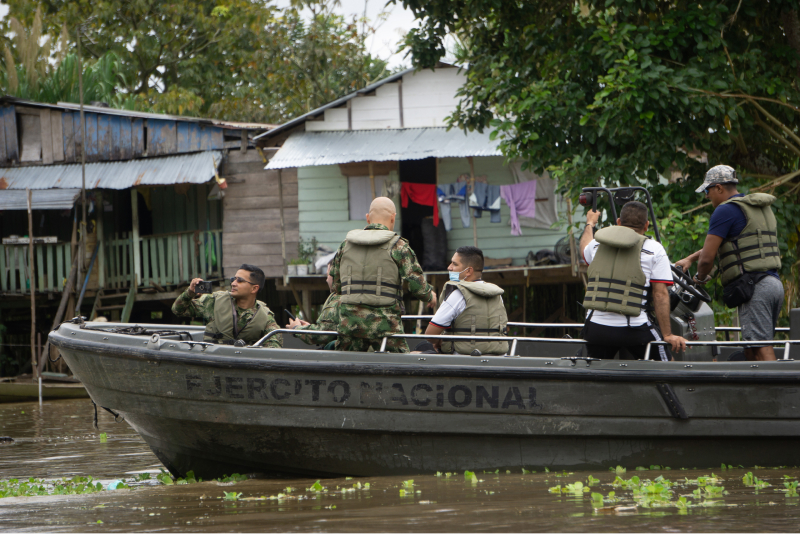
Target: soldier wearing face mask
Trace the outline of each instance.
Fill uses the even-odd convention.
[[[446,283],[440,298],[442,304],[426,329],[426,335],[452,334],[462,336],[506,336],[507,315],[502,299],[503,289],[496,285],[481,281],[484,259],[482,251],[476,247],[465,246],[457,249],[448,268],[450,281]],[[451,342],[438,340],[431,340],[437,352],[481,355],[490,354],[505,354],[508,350],[508,343],[504,341],[479,341],[459,340]]]

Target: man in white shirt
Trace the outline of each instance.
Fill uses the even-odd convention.
[[[484,259],[482,251],[476,247],[465,246],[457,249],[448,268],[450,279],[442,293],[441,300],[442,304],[430,322],[425,333],[429,335],[439,335],[447,332],[456,335],[494,336],[501,337],[505,335],[507,324],[507,317],[502,298],[503,290],[494,284],[481,281]],[[434,349],[438,352],[482,355],[487,354],[505,354],[509,348],[506,341],[469,341],[461,340],[450,343],[437,339],[431,341],[433,346],[422,343],[416,350],[429,350]]]
[[[673,350],[677,352],[685,350],[687,340],[671,333],[669,314],[670,310],[668,286],[673,284],[670,262],[662,245],[651,239],[642,239],[649,226],[646,205],[633,201],[625,204],[617,221],[617,225],[631,229],[636,233],[616,227],[615,232],[631,234],[640,250],[640,270],[636,270],[636,266],[615,264],[610,258],[614,257],[613,245],[599,243],[593,236],[593,228],[599,220],[600,212],[591,210],[587,213],[587,224],[581,237],[580,246],[584,259],[589,265],[589,286],[584,304],[588,309],[583,335],[587,343],[588,357],[610,359],[623,347],[637,359],[642,359],[648,342],[664,340],[668,342]],[[632,279],[616,280],[612,273],[612,271],[638,274],[643,284],[630,283]],[[655,357],[667,362],[672,359],[667,346],[656,346]],[[598,257],[598,250],[603,254],[602,267],[592,267],[592,262]],[[657,325],[652,322],[648,310],[654,312]],[[629,244],[622,244],[630,250],[636,250]],[[652,290],[652,298],[647,297]],[[633,297],[643,297],[637,301]]]

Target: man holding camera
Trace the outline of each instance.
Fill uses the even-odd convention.
[[[204,341],[213,343],[251,345],[271,331],[279,328],[273,314],[263,302],[256,300],[257,291],[264,285],[265,275],[260,268],[251,265],[243,264],[231,279],[231,290],[197,295],[203,280],[198,278],[192,280],[187,290],[178,297],[172,307],[173,314],[180,317],[202,318],[206,324]],[[278,333],[263,344],[263,348],[282,348],[282,336]]]

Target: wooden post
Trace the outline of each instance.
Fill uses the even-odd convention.
[[[43,357],[41,342],[41,333],[37,331],[36,336],[36,350],[37,358],[39,362],[46,361]],[[42,371],[39,371],[37,365],[37,373],[40,377]]]
[[[470,191],[467,193],[474,192],[475,183],[474,164],[473,157],[467,157],[470,167]],[[472,215],[473,229],[473,236],[474,246],[477,247],[478,246],[477,225],[477,219],[473,211]],[[468,204],[468,198],[466,201]]]
[[[369,170],[369,174],[372,196],[373,201],[376,197],[375,181],[373,167],[373,162],[369,160],[368,164]]]
[[[104,228],[103,221],[104,212],[103,203],[103,198],[101,190],[97,190],[96,195],[96,246],[100,247],[97,260],[98,262],[98,289],[104,288],[105,282]]]
[[[79,92],[79,108],[81,139],[81,171],[82,179],[81,191],[82,213],[80,251],[81,258],[79,274],[79,280],[86,260],[87,209],[86,190],[85,172],[86,156],[86,129],[84,111],[84,98],[82,72],[83,69],[81,47],[81,27],[78,25],[77,34]]]
[[[286,267],[287,264],[286,259],[286,236],[285,231],[284,210],[282,188],[282,169],[277,169],[279,192],[280,223],[281,233],[281,245],[283,264],[283,271],[284,275],[287,273]],[[285,279],[283,283],[287,283]]]
[[[26,188],[27,196],[28,228],[29,240],[29,267],[28,271],[30,282],[31,327],[31,356],[32,374],[33,378],[39,377],[36,353],[36,346],[35,342],[36,334],[36,312],[35,295],[36,285],[34,273],[34,241],[32,211],[32,191]]]
[[[132,273],[133,284],[131,290],[136,292],[136,288],[141,284],[141,274],[142,276],[139,227],[138,204],[138,193],[135,188],[131,190],[132,212],[132,234],[131,238],[132,258],[133,268]]]
[[[571,199],[567,198],[566,200],[567,208],[568,230],[570,250],[570,259],[572,270],[572,277],[578,277],[578,255],[573,228],[572,209]]]

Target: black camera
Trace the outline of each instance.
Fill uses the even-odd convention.
[[[195,286],[194,292],[197,294],[210,294],[213,292],[212,287],[212,281],[199,281]]]

